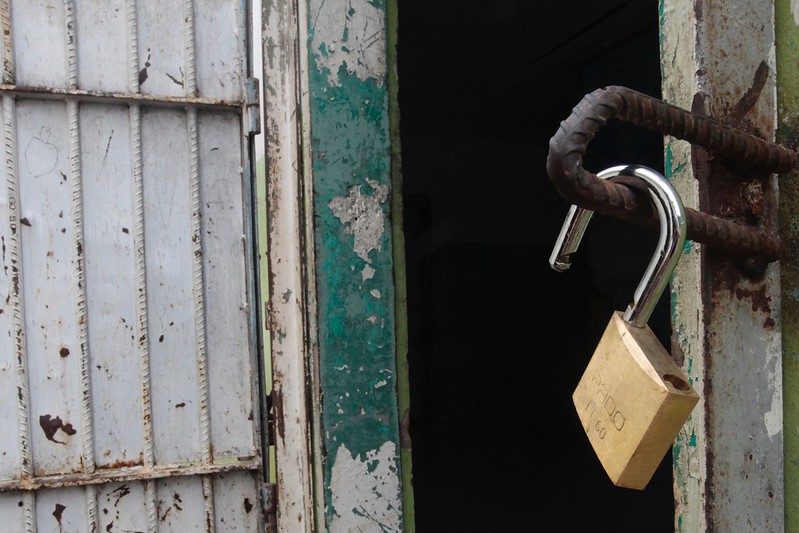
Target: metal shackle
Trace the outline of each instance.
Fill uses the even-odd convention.
[[[659,216],[659,238],[656,250],[634,294],[633,300],[628,306],[623,317],[626,322],[637,327],[645,326],[658,300],[668,284],[672,273],[682,254],[687,231],[686,211],[681,199],[669,181],[661,174],[647,167],[638,165],[623,165],[609,168],[596,176],[602,179],[607,179],[622,175],[638,177],[645,185]],[[555,270],[561,272],[567,271],[571,263],[571,254],[577,251],[593,212],[572,204],[549,260],[551,267]]]

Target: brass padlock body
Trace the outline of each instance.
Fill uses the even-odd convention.
[[[614,484],[618,486],[641,490],[645,488],[668,449],[699,399],[686,377],[648,327],[639,328],[624,322],[621,312],[615,312],[573,395],[573,400],[584,429],[601,463]]]

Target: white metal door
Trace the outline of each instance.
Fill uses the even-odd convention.
[[[252,235],[251,185],[248,146],[248,0],[20,0],[0,0],[3,69],[0,186],[0,528],[4,531],[252,531],[260,528],[259,492],[262,473]]]

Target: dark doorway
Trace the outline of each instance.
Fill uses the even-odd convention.
[[[607,84],[622,85],[659,97],[658,2],[654,0],[533,2],[529,0],[435,0],[428,2],[400,0],[399,63],[410,340],[413,457],[417,531],[424,532],[598,531],[673,531],[671,457],[666,457],[646,492],[613,488],[593,453],[574,412],[570,396],[614,309],[625,309],[655,247],[655,233],[596,216],[570,272],[557,275],[546,263],[568,207],[545,176],[547,141],[585,93]],[[584,166],[595,172],[616,164],[641,163],[662,170],[662,138],[619,123],[604,128],[590,147]],[[666,343],[670,335],[668,306],[661,305],[649,324]]]

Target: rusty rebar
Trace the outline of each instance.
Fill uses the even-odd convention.
[[[547,165],[548,174],[561,196],[571,203],[622,220],[645,225],[655,224],[657,218],[647,198],[629,187],[613,180],[604,181],[582,167],[582,162],[588,144],[609,119],[616,118],[699,145],[730,161],[754,170],[781,173],[793,170],[797,165],[797,156],[795,152],[784,147],[736,130],[707,117],[697,115],[624,87],[609,86],[595,91],[585,96],[551,139]],[[688,208],[688,238],[729,252],[775,260],[781,255],[783,246],[778,237],[760,229],[742,225]]]

